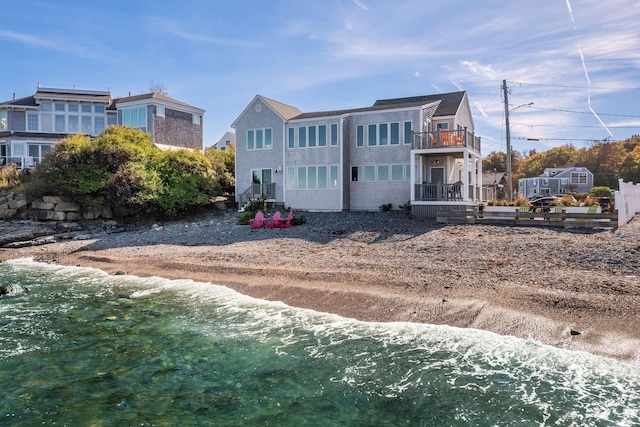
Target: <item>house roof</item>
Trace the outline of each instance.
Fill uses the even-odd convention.
[[[303,113],[299,109],[263,96],[260,96],[265,102],[279,114],[287,120],[288,120]]]
[[[382,100],[378,100],[370,107],[330,111],[303,113],[292,118],[295,119],[302,119],[335,116],[350,113],[367,112],[371,111],[395,109],[417,107],[432,103],[439,103],[433,116],[446,116],[455,115],[457,112],[466,92],[459,92],[403,98],[399,98]]]
[[[33,97],[36,99],[40,98],[51,99],[57,99],[66,100],[70,99],[77,100],[97,101],[110,102],[112,97],[108,94],[86,94],[71,92],[73,93],[66,93],[62,91],[51,92],[38,90]]]
[[[2,102],[0,102],[0,107],[6,106],[17,107],[27,106],[32,107],[37,106],[34,96],[27,96],[29,97],[25,97],[13,100]]]
[[[138,101],[148,99],[154,99],[180,105],[191,108],[199,109],[199,108],[189,104],[177,100],[165,95],[155,92],[150,93],[142,94],[132,96],[116,98],[112,101],[115,104]]]

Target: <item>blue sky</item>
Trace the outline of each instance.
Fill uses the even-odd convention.
[[[0,101],[34,94],[37,85],[111,90],[114,97],[147,92],[152,82],[164,85],[170,96],[206,110],[204,121],[205,146],[216,142],[257,93],[309,112],[368,106],[381,99],[466,90],[470,98],[477,134],[483,138],[483,154],[505,150],[504,107],[501,90],[502,79],[508,80],[510,109],[533,102],[531,106],[518,107],[510,115],[513,150],[543,150],[569,143],[581,147],[593,140],[621,140],[640,133],[640,0],[448,0],[440,2],[417,0],[246,0],[228,1],[206,0],[114,0],[106,2],[79,0],[3,0],[0,24],[0,48],[3,58],[0,70]]]

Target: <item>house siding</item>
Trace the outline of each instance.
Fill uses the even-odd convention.
[[[200,124],[194,124],[192,114],[165,107],[165,117],[161,117],[157,116],[157,106],[149,106],[147,110],[148,123],[150,131],[154,136],[154,141],[160,144],[170,145],[188,148],[201,148],[201,144],[203,133],[203,127],[202,118]]]
[[[26,131],[26,113],[23,111],[8,111],[8,126],[9,130],[18,131]]]
[[[286,193],[286,204],[296,209],[338,211],[342,209],[340,181],[337,188],[332,189],[329,180],[331,166],[336,166],[340,175],[341,153],[340,140],[336,146],[331,146],[331,125],[337,125],[339,133],[340,119],[339,115],[320,119],[298,120],[291,121],[287,124],[285,134],[288,135],[289,129],[294,129],[295,141],[295,148],[289,148],[288,137],[285,143],[285,163],[288,168],[293,167],[297,168],[313,166],[325,166],[327,170],[327,189],[297,189],[297,181],[290,184],[296,189],[288,189]],[[299,129],[304,127],[307,133],[310,126],[314,126],[316,130],[316,138],[318,138],[319,126],[326,126],[327,137],[326,146],[320,147],[317,139],[315,147],[310,147],[307,139],[305,148],[300,148],[298,139]]]
[[[350,117],[349,130],[350,145],[349,149],[350,165],[348,172],[350,185],[350,210],[377,210],[383,204],[391,203],[394,209],[410,200],[410,180],[365,182],[360,179],[354,182],[351,178],[351,168],[361,166],[376,166],[376,180],[377,178],[377,165],[403,165],[406,171],[406,165],[410,163],[411,143],[405,144],[404,139],[404,122],[411,122],[413,131],[420,129],[420,108],[409,110],[386,110],[370,114],[360,115],[354,115]],[[400,145],[368,146],[369,125],[400,122]],[[364,126],[364,147],[357,147],[357,126]]]
[[[272,182],[275,183],[277,201],[284,202],[284,188],[286,172],[283,163],[284,135],[283,134],[284,122],[283,118],[273,111],[266,103],[259,99],[255,99],[247,109],[247,113],[241,116],[236,122],[236,194],[237,202],[244,191],[251,187],[252,181],[251,170],[262,169],[272,169]],[[272,128],[272,149],[247,150],[247,131],[253,129],[262,129],[265,128]],[[283,173],[275,173],[277,166],[283,166]],[[261,112],[256,112],[255,108],[258,103],[261,107]]]

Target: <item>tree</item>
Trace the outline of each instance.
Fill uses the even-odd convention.
[[[627,182],[640,183],[640,145],[636,145],[632,151],[626,155],[620,164],[617,169],[617,176]]]
[[[158,82],[156,82],[152,80],[149,84],[148,88],[149,92],[154,93],[158,93],[167,96],[169,96],[168,89],[164,83]]]
[[[483,171],[487,172],[495,170],[501,172],[506,172],[506,155],[505,153],[493,151],[483,159],[483,163],[482,165]]]

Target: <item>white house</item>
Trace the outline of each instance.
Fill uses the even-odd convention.
[[[552,195],[562,195],[571,192],[587,193],[593,186],[593,174],[587,168],[573,165],[566,165],[555,168],[546,168],[541,176],[528,178],[522,178],[518,180],[518,190],[519,194],[526,198],[542,197]]]
[[[235,144],[236,140],[236,138],[235,133],[227,131],[217,142],[212,145],[212,147],[218,150],[224,151],[228,149],[230,144]]]
[[[481,199],[482,180],[480,139],[474,135],[474,127],[466,91],[460,92],[376,101],[371,107],[344,110],[304,113],[296,108],[259,95],[254,98],[232,125],[236,132],[236,199],[241,205],[251,198],[266,195],[269,200],[295,209],[319,211],[378,210],[381,205],[390,204],[396,209],[410,201],[413,214],[419,217],[435,217],[437,207],[448,209],[463,206],[475,206]]]

